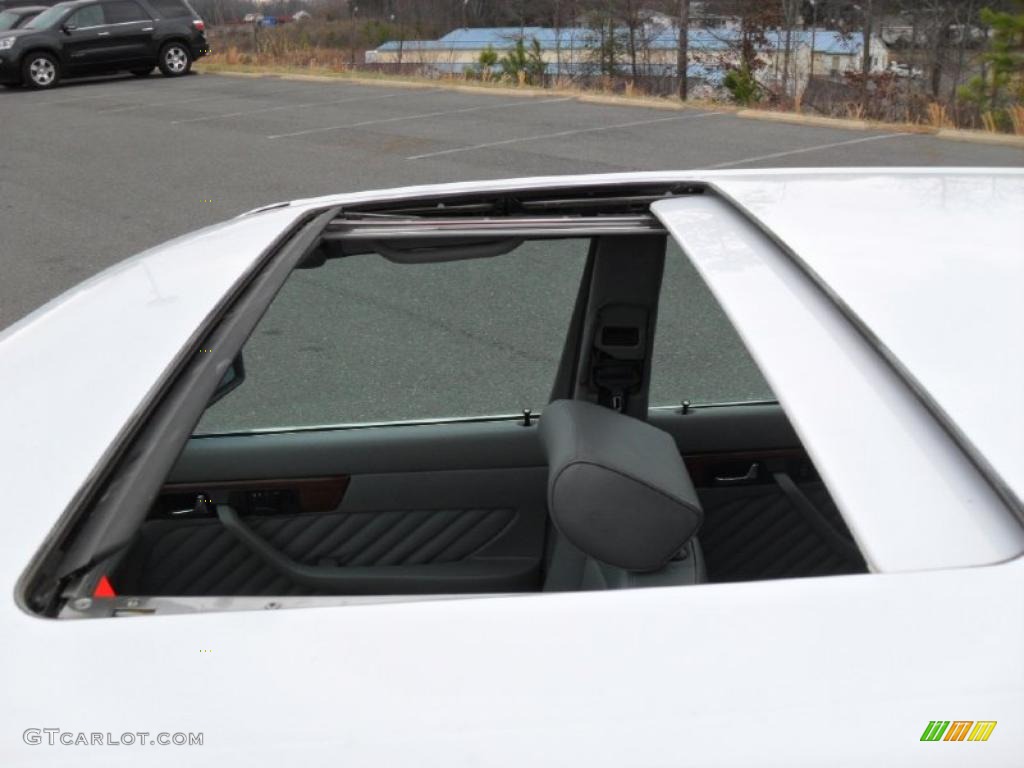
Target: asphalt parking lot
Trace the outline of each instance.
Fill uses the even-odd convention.
[[[0,329],[101,269],[164,240],[272,201],[347,191],[423,183],[564,173],[670,169],[838,166],[1021,166],[1024,152],[1015,148],[954,142],[928,136],[778,124],[700,110],[677,111],[585,103],[559,96],[525,98],[502,92],[487,94],[435,89],[196,75],[178,80],[117,78],[67,84],[48,92],[8,91],[0,93],[3,126],[0,148]],[[524,308],[482,293],[474,300],[446,301],[449,273],[439,268],[434,275],[407,282],[373,269],[347,295],[356,297],[346,327],[409,337],[431,326],[416,354],[456,356],[456,342],[439,337],[430,314],[389,310],[384,294],[393,287],[449,305],[451,334],[479,328],[486,313],[488,330],[472,342],[494,351],[494,362],[480,371],[481,391],[501,389],[506,367],[534,357],[537,370],[546,370],[558,345],[539,344],[546,318],[561,323],[562,309],[539,312],[540,323],[525,337],[518,320]],[[353,416],[438,416],[485,408],[484,402],[445,401],[444,413],[427,413],[440,407],[435,382],[398,383],[405,359],[410,371],[420,369],[406,344],[378,357],[376,371],[365,370],[344,383],[346,390],[368,392]],[[545,255],[532,253],[485,280],[534,292],[569,300],[577,275],[568,267],[563,277],[540,268]],[[714,369],[707,385],[730,379],[737,396],[754,396],[764,388],[754,372],[731,369],[727,354],[716,353],[719,359],[696,361]],[[312,359],[344,353],[320,333],[306,346]],[[408,414],[373,406],[394,402],[399,393],[410,403]],[[700,390],[700,375],[694,387],[671,388],[680,398]],[[518,402],[527,398],[512,386],[505,399]],[[350,276],[340,275],[337,288],[353,285]],[[696,362],[681,359],[672,363],[683,368]]]

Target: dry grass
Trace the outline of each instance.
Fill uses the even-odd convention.
[[[643,94],[631,80],[621,92],[616,92],[610,79],[606,78],[590,87],[582,87],[567,77],[559,77],[548,89],[528,86],[523,72],[514,82],[485,70],[474,78],[459,74],[431,76],[412,74],[395,74],[352,67],[347,54],[336,49],[280,46],[257,53],[242,50],[233,45],[229,45],[197,62],[197,69],[211,72],[226,71],[257,74],[262,73],[281,75],[309,75],[410,84],[429,87],[431,83],[474,89],[515,89],[530,93],[551,92],[579,97],[583,100],[631,104],[669,109],[701,108],[720,111],[733,109],[718,102],[695,99],[682,103],[671,97]],[[912,132],[925,132],[955,128],[955,122],[943,104],[930,103],[923,119],[912,122],[886,121],[871,121],[874,125],[900,128]],[[1008,125],[1016,136],[1024,136],[1024,105],[1016,105],[999,114],[989,112],[981,115],[984,131],[1004,134]],[[846,119],[865,121],[863,106],[858,103],[848,103],[845,108]],[[802,98],[797,97],[789,109],[772,110],[797,115],[802,113]]]
[[[1018,136],[1024,136],[1024,105],[1014,105],[1009,108],[1008,111],[1014,134]]]
[[[684,103],[675,99],[636,92],[630,97],[614,92],[610,82],[603,83],[598,87],[584,88],[564,76],[547,88],[520,83],[501,76],[482,73],[480,77],[467,77],[461,74],[445,74],[431,77],[413,74],[396,74],[350,67],[346,59],[332,51],[313,49],[282,54],[261,52],[257,54],[229,46],[203,58],[194,66],[198,71],[303,76],[311,76],[400,84],[423,87],[446,86],[458,88],[519,91],[532,95],[565,95],[608,103],[619,103],[663,109],[704,109],[729,110],[729,106],[698,99],[692,99]]]
[[[862,104],[854,104],[852,103],[847,105],[846,110],[846,118],[854,120],[864,120],[865,111]]]
[[[953,122],[949,116],[945,105],[933,102],[927,105],[927,124],[938,129],[951,128],[955,127]]]
[[[234,46],[229,46],[225,51],[211,54],[205,59],[205,63],[216,66],[218,65],[250,67],[254,66],[285,67],[315,70],[320,71],[324,70],[340,72],[346,72],[351,70],[348,59],[338,51],[320,49],[290,50],[257,53],[242,51]]]

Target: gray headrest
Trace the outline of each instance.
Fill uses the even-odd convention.
[[[544,408],[540,421],[540,432],[548,460],[548,505],[554,524],[569,541],[586,554],[606,564],[633,571],[651,571],[661,568],[696,534],[703,517],[697,495],[672,437],[647,423],[583,401],[558,400]]]

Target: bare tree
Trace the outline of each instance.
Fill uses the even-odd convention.
[[[561,77],[562,71],[562,33],[561,0],[553,0],[552,18],[552,22],[554,33],[555,55],[556,68],[555,69],[555,78]]]
[[[623,46],[623,41],[614,3],[610,0],[604,2],[586,3],[590,6],[585,13],[586,26],[592,31],[592,42],[589,46],[589,56],[599,74],[612,77],[617,72],[619,59]]]
[[[718,56],[721,65],[727,69],[725,85],[743,103],[756,100],[768,86],[762,80],[759,73],[767,64],[760,54],[770,46],[770,34],[782,25],[781,7],[775,3],[766,3],[759,0],[720,0],[716,5],[716,11],[735,20],[735,24],[720,31],[710,27],[705,30],[724,44],[724,52]]]
[[[678,37],[677,60],[677,72],[679,80],[678,93],[680,100],[686,101],[688,97],[688,65],[689,53],[688,49],[689,35],[690,0],[678,0]]]
[[[863,114],[867,115],[869,104],[869,91],[868,87],[871,70],[871,41],[874,18],[874,0],[862,0],[865,6],[862,6],[863,22],[862,33],[863,37],[861,75],[861,105]]]
[[[782,92],[787,99],[791,96],[790,89],[790,81],[792,50],[792,35],[800,8],[800,0],[782,0],[782,17],[785,31],[784,44],[782,82]]]

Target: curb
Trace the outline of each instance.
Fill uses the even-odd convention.
[[[526,98],[568,97],[578,102],[628,107],[638,107],[677,111],[699,110],[734,111],[727,105],[716,105],[698,101],[679,103],[667,100],[634,98],[560,89],[465,85],[454,83],[392,79],[378,79],[344,75],[338,76],[312,74],[218,70],[206,71],[196,68],[197,74],[236,77],[274,79],[290,81],[337,83],[351,83],[374,86],[417,89],[433,89],[482,94],[515,96]]]
[[[267,72],[255,72],[220,70],[204,71],[198,68],[197,73],[204,76],[211,75],[252,78],[275,79],[289,81],[334,83],[349,83],[385,87],[420,89],[439,89],[473,93],[509,95],[527,98],[549,97],[553,95],[577,95],[572,93],[548,89],[526,88],[504,88],[455,84],[448,84],[423,81],[392,79],[379,79],[342,75],[336,76],[311,74]]]
[[[750,109],[737,111],[736,116],[743,118],[851,130],[875,130],[931,136],[937,138],[964,142],[1014,147],[1024,149],[1024,136],[996,133],[974,130],[939,128],[853,119],[847,119]]]
[[[848,119],[751,109],[738,109],[723,105],[713,105],[703,102],[679,103],[667,100],[635,98],[557,89],[494,87],[425,81],[293,73],[255,72],[223,70],[203,71],[199,69],[197,74],[250,78],[259,78],[306,82],[352,83],[373,86],[418,89],[436,89],[479,94],[502,95],[531,98],[569,97],[578,102],[616,106],[659,109],[677,111],[714,109],[719,112],[731,112],[739,118],[859,131],[877,130],[930,136],[947,140],[1010,147],[1024,149],[1024,137],[983,131],[883,123],[857,119]]]
[[[727,106],[723,109],[723,105],[713,104],[709,102],[695,101],[684,102],[653,98],[635,98],[611,95],[576,92],[576,100],[583,103],[591,103],[611,106],[638,107],[676,111],[685,111],[693,109],[715,111],[731,111]]]
[[[873,126],[867,120],[835,118],[818,116],[750,109],[743,109],[736,113],[738,117],[759,120],[826,127],[842,128],[852,130],[870,130]]]
[[[956,141],[970,142],[1013,147],[1024,149],[1024,136],[1019,136],[981,131],[974,131],[958,129],[939,129],[935,135],[939,138]]]

